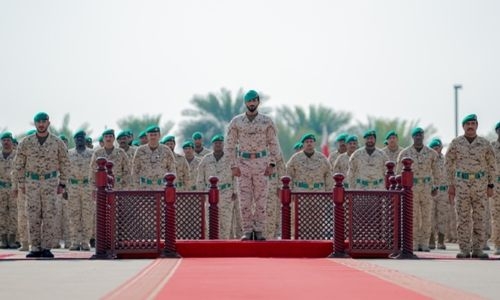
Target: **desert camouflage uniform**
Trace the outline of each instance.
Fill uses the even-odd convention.
[[[495,246],[496,250],[500,250],[500,141],[492,141],[491,144],[493,148],[495,153],[496,163],[496,177],[494,181],[495,189],[494,195],[489,200],[491,212],[491,219],[492,235],[491,239]]]
[[[348,153],[346,152],[340,155],[336,160],[333,165],[332,172],[333,175],[337,173],[340,173],[344,175],[344,178],[347,174],[349,169],[349,161],[350,157]],[[349,185],[347,181],[344,181],[344,188],[349,188]]]
[[[92,192],[93,188],[90,185],[90,181],[89,177],[90,171],[90,164],[94,150],[86,148],[83,152],[78,152],[76,148],[69,149],[69,157],[71,165],[70,175],[67,186],[68,188],[68,211],[70,223],[70,234],[71,246],[79,247],[83,250],[90,250],[89,244],[90,238],[94,235],[93,230],[93,218],[95,211],[95,203],[92,198]]]
[[[292,155],[286,165],[286,174],[291,177],[291,188],[293,192],[332,192],[334,184],[331,170],[331,166],[327,158],[321,152],[315,151],[309,158],[304,151],[301,151]],[[303,207],[312,206],[319,206],[324,207],[332,204],[330,203],[308,203],[298,203],[298,205],[303,205]],[[295,221],[292,217],[291,228],[292,226],[292,236],[294,236]],[[324,219],[320,224],[331,223],[333,220]],[[332,237],[333,231],[333,225],[329,226],[332,230],[328,235]],[[292,207],[293,215],[295,215],[295,206],[293,203]],[[314,210],[323,210],[321,208]],[[327,218],[331,216],[332,215],[328,215]]]
[[[385,164],[388,160],[388,157],[379,149],[377,147],[371,155],[368,154],[365,147],[362,147],[354,152],[349,159],[349,169],[347,173],[347,182],[350,189],[368,189],[381,190],[385,189],[385,173],[386,169]]]
[[[279,142],[277,136],[277,130],[273,121],[268,116],[258,113],[252,121],[243,113],[233,118],[228,127],[227,137],[224,151],[230,158],[230,168],[239,167],[241,175],[238,179],[239,185],[238,196],[241,206],[241,215],[243,232],[247,233],[252,231],[261,232],[265,231],[266,209],[268,190],[268,176],[264,175],[266,169],[271,162],[275,164],[280,152]]]
[[[381,149],[387,156],[389,161],[391,161],[395,163],[397,163],[399,154],[403,149],[404,148],[398,145],[398,148],[395,150],[394,151],[388,148],[390,147],[386,146],[385,147]]]
[[[14,190],[17,190],[17,219],[18,235],[19,235],[18,239],[21,245],[19,249],[21,251],[29,251],[28,227],[28,221],[26,207],[26,197],[24,192],[22,189],[18,189],[18,183],[17,178],[18,178],[16,170],[13,170],[12,175],[12,186]]]
[[[190,185],[189,190],[194,191],[198,190],[197,189],[196,183],[198,172],[198,168],[201,161],[201,158],[196,156],[195,155],[191,161],[188,161],[189,169],[189,182],[191,183],[191,187]]]
[[[448,194],[448,186],[445,172],[444,171],[445,159],[443,153],[437,153],[438,157],[437,161],[438,169],[441,170],[439,177],[436,180],[437,195],[433,197],[431,208],[431,218],[433,235],[435,233],[442,234],[446,236],[448,233],[449,216],[452,209],[449,199]]]
[[[206,155],[212,152],[211,151],[211,150],[207,148],[203,147],[201,151],[198,153],[194,148],[194,153],[195,157],[199,157],[201,159]]]
[[[20,189],[25,188],[26,205],[28,221],[28,236],[31,247],[31,251],[36,252],[45,249],[51,249],[53,245],[57,243],[56,238],[56,204],[57,190],[59,182],[63,183],[67,182],[70,165],[66,146],[62,140],[50,133],[44,142],[41,146],[35,133],[23,139],[18,147],[15,163],[18,185]]]
[[[95,185],[95,173],[97,169],[97,158],[103,157],[109,161],[113,162],[113,172],[115,179],[114,190],[121,190],[132,187],[131,184],[131,173],[129,160],[127,155],[123,149],[116,147],[113,148],[110,154],[108,154],[106,148],[102,147],[95,150],[92,156],[91,161],[90,173],[89,176],[91,180],[91,186],[94,187]]]
[[[127,150],[123,149],[127,155],[127,156],[129,160],[130,165],[132,161],[135,153],[138,147],[134,146],[129,146]]]
[[[0,153],[0,239],[1,237],[0,244],[5,243],[4,247],[14,247],[15,237],[17,233],[17,222],[18,217],[17,204],[17,199],[12,196],[12,181],[13,161],[17,151],[13,150],[6,158]]]
[[[219,239],[228,239],[232,238],[231,234],[235,222],[234,215],[235,206],[239,205],[236,195],[237,195],[237,183],[236,179],[232,174],[230,163],[230,157],[225,154],[217,161],[213,153],[204,156],[198,167],[197,184],[197,191],[207,191],[210,186],[209,178],[213,176],[218,177],[219,199],[218,205],[219,215]]]
[[[429,251],[429,240],[432,228],[431,213],[431,208],[433,200],[431,193],[433,188],[438,186],[438,181],[441,176],[439,168],[437,152],[424,145],[420,151],[417,151],[413,144],[400,152],[397,162],[396,174],[400,174],[403,169],[402,159],[408,157],[413,160],[412,168],[413,176],[413,242],[414,250],[420,249]]]
[[[269,189],[268,196],[268,200],[266,208],[266,216],[267,214],[265,236],[270,239],[276,238],[281,236],[281,203],[279,195],[279,191],[282,185],[281,178],[283,176],[286,174],[286,169],[284,159],[280,154],[280,159],[276,162],[276,166],[273,171],[275,171],[269,177],[269,181],[268,185]]]
[[[190,172],[189,165],[185,157],[184,156],[174,152],[173,154],[175,159],[176,173],[176,177],[175,184],[177,191],[188,191],[190,186],[191,186],[190,177]]]
[[[133,159],[132,165],[133,165],[132,169],[133,187],[142,190],[154,190],[163,189],[165,185],[164,177],[166,173],[176,173],[176,168],[174,155],[169,147],[159,144],[155,150],[151,150],[150,145],[146,144],[138,147]]]
[[[335,162],[340,155],[344,153],[340,153],[337,149],[336,151],[330,153],[328,157],[328,161],[331,166],[332,175],[333,173],[334,175],[333,169]]]
[[[489,141],[478,135],[470,144],[464,135],[454,138],[448,148],[445,157],[445,168],[447,173],[448,183],[455,186],[455,197],[457,217],[457,237],[459,246],[462,253],[469,253],[471,250],[471,240],[472,242],[472,251],[481,251],[484,244],[484,221],[485,209],[484,205],[486,196],[487,184],[495,182],[496,178],[496,164],[494,151]],[[472,216],[472,229],[471,226],[471,214]]]

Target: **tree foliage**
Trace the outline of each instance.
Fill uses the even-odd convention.
[[[148,127],[152,125],[156,125],[160,127],[160,130],[163,136],[164,135],[171,132],[175,122],[167,121],[164,125],[160,125],[161,119],[161,114],[154,115],[150,115],[146,114],[141,117],[132,116],[132,115],[128,116],[117,121],[117,125],[119,126],[119,131],[124,130],[131,130],[134,135],[136,139],[140,132],[144,131]]]

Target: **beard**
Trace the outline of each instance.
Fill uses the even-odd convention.
[[[247,106],[247,110],[253,113],[254,112],[256,111],[257,107],[258,106],[252,106],[254,107],[250,106]]]

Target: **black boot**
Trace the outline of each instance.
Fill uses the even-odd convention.
[[[265,241],[265,237],[263,236],[262,232],[258,231],[254,231],[254,240],[261,241]]]
[[[246,241],[253,240],[254,238],[254,236],[253,232],[248,232],[244,233],[244,234],[241,239],[242,241]]]

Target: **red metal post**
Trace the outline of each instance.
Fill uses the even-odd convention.
[[[343,186],[344,175],[340,173],[336,173],[333,177],[335,184],[332,195],[334,204],[334,252],[328,257],[343,258],[349,257],[345,252],[345,217],[344,219],[345,210],[343,205],[345,200],[345,190]]]
[[[395,175],[394,169],[395,167],[395,163],[391,161],[387,161],[385,164],[386,168],[385,179],[385,184],[386,190],[389,190],[391,185],[390,181],[390,177]]]
[[[114,165],[112,161],[107,161],[105,165],[107,170],[107,188],[109,189],[113,189],[114,187],[115,181],[115,177],[112,170]]]
[[[291,205],[290,207],[291,201],[291,191],[290,186],[291,178],[287,176],[283,176],[281,180],[283,184],[280,193],[280,199],[282,204],[281,211],[282,229],[281,238],[284,240],[291,240]]]
[[[401,257],[399,258],[417,258],[413,253],[413,193],[412,189],[413,185],[413,173],[411,169],[411,166],[413,162],[412,158],[405,157],[402,161],[404,167],[401,175],[402,197],[402,206],[403,204],[402,215],[403,241]]]
[[[167,173],[164,177],[166,181],[166,185],[164,197],[165,197],[165,237],[165,246],[162,253],[161,252],[161,257],[165,257],[174,258],[180,257],[176,250],[176,217],[175,204],[176,192],[174,184],[175,175],[171,173]]]
[[[212,175],[209,179],[210,183],[209,196],[209,240],[219,239],[219,212],[218,208],[219,196],[218,182],[218,178]]]
[[[390,176],[389,178],[390,186],[390,190],[396,190],[398,182],[397,184],[397,181],[396,176]]]

